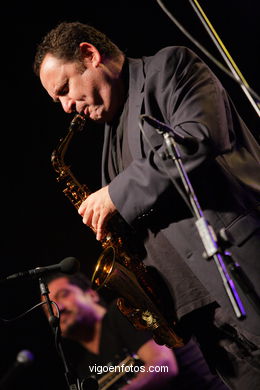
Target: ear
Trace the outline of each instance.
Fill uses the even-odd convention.
[[[91,44],[86,42],[82,42],[81,44],[80,42],[80,48],[83,58],[84,62],[85,60],[88,62],[90,61],[94,67],[96,67],[100,64],[101,60],[101,56],[99,52],[96,48],[96,47]]]

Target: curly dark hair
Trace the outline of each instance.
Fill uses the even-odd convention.
[[[35,74],[39,77],[40,68],[46,54],[50,53],[59,59],[63,59],[67,61],[77,61],[82,62],[81,53],[79,45],[83,42],[87,42],[95,46],[102,56],[109,58],[115,58],[122,54],[122,52],[106,35],[89,25],[78,22],[62,22],[55,27],[55,28],[48,32],[37,47],[33,67]]]
[[[69,284],[74,285],[78,287],[84,292],[85,292],[93,288],[91,280],[83,273],[79,271],[73,274],[65,274],[61,272],[55,272],[45,276],[45,281],[48,285],[51,281],[53,281],[60,278],[64,278],[64,277],[68,280]],[[99,298],[99,304],[105,307],[107,306],[107,301],[114,299],[115,299],[113,295],[109,296],[105,298],[102,293],[98,292]]]

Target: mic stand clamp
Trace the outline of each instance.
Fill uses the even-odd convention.
[[[222,256],[222,252],[217,242],[216,235],[213,229],[206,220],[204,216],[185,169],[182,162],[181,157],[174,138],[174,135],[168,132],[159,130],[160,134],[163,134],[167,152],[165,157],[173,160],[177,168],[194,215],[196,219],[195,224],[205,249],[204,255],[202,256],[208,260],[213,259],[219,272],[226,292],[232,305],[234,312],[238,319],[244,319],[246,315],[244,307],[241,301],[233,281],[230,277],[227,270],[224,260]],[[228,261],[235,264],[230,256]]]
[[[39,277],[39,285],[41,294],[43,297],[48,309],[49,315],[49,322],[52,328],[55,338],[56,348],[60,356],[64,366],[64,372],[67,384],[70,390],[80,390],[79,379],[75,380],[72,374],[69,370],[68,366],[62,346],[60,332],[60,328],[59,317],[55,316],[53,310],[52,303],[49,297],[49,290],[47,284],[44,279],[44,277]]]

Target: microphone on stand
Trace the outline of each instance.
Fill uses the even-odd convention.
[[[78,271],[79,271],[80,265],[79,261],[76,258],[72,257],[68,257],[64,259],[60,262],[60,263],[48,266],[40,267],[22,272],[20,272],[10,275],[5,278],[1,280],[1,283],[14,280],[25,279],[32,279],[46,275],[53,272],[61,272],[65,274],[72,274]]]
[[[141,118],[153,127],[161,134],[167,133],[171,135],[175,141],[177,143],[181,146],[184,152],[191,155],[197,152],[198,148],[199,147],[198,142],[194,137],[188,136],[184,136],[175,130],[174,130],[168,125],[148,115],[141,115]]]
[[[25,368],[32,364],[34,360],[34,356],[32,352],[28,350],[22,350],[17,354],[16,359],[12,366],[11,366],[7,372],[0,381],[0,389],[2,390],[9,389],[11,390],[14,383]]]

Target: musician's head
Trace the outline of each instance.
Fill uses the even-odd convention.
[[[73,275],[65,275],[61,273],[57,273],[55,274],[51,274],[46,281],[50,292],[49,297],[53,301],[58,305],[60,314],[60,326],[62,336],[79,341],[83,337],[90,337],[96,325],[103,317],[106,311],[106,310],[98,293],[92,289],[90,281],[81,273],[77,273]],[[45,305],[45,312],[48,316],[46,305]],[[55,309],[53,313],[57,314]]]
[[[85,115],[91,119],[100,122],[107,122],[111,121],[121,107],[123,98],[125,94],[124,86],[121,77],[121,73],[124,61],[124,55],[118,47],[104,34],[91,26],[76,22],[69,23],[63,22],[47,34],[37,48],[34,64],[34,71],[39,76],[43,86],[54,101],[61,103],[65,112],[70,113],[76,111],[81,114]]]

